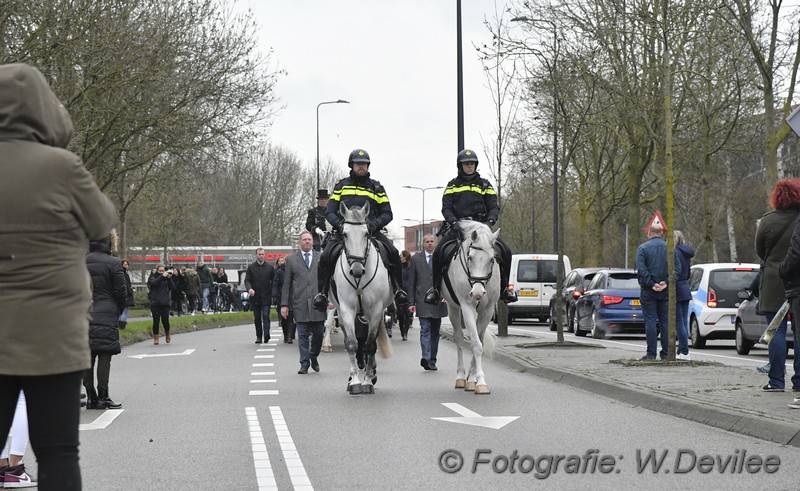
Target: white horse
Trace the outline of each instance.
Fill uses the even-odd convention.
[[[334,266],[331,298],[338,311],[339,323],[344,333],[345,341],[351,364],[348,390],[350,394],[372,394],[377,380],[375,355],[378,347],[383,358],[391,357],[391,347],[384,323],[384,310],[393,300],[388,272],[381,259],[380,253],[368,231],[366,222],[370,210],[369,201],[361,208],[349,209],[344,203],[340,203],[340,212],[344,219],[342,230],[343,250]]]
[[[499,266],[495,258],[494,244],[500,231],[493,233],[487,225],[472,221],[460,221],[461,239],[454,257],[444,277],[445,287],[443,291],[448,307],[448,314],[453,327],[454,338],[457,346],[458,362],[455,388],[460,388],[480,394],[489,394],[490,391],[486,383],[482,365],[482,356],[484,352],[490,357],[495,345],[494,334],[487,328],[500,293],[500,279]],[[463,354],[466,350],[472,357],[468,373],[465,372]]]

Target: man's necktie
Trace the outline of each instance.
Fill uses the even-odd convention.
[[[304,255],[306,267],[310,269],[310,254],[306,252]]]

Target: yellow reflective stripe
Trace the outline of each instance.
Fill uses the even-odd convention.
[[[376,193],[366,188],[355,186],[345,186],[339,190],[335,190],[330,199],[337,201],[341,201],[341,196],[363,196],[371,199],[378,204],[387,203],[390,201],[389,200],[385,193]]]
[[[459,193],[464,192],[474,192],[478,194],[485,195],[494,195],[496,194],[493,188],[488,188],[484,189],[479,186],[473,185],[467,185],[463,186],[450,186],[445,190],[444,195]]]

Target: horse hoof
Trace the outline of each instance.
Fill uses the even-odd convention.
[[[377,383],[378,378],[379,377],[375,376],[371,379],[371,381],[373,385]]]
[[[362,386],[363,391],[361,392],[364,394],[374,394],[374,389],[373,385],[372,385],[367,384]]]
[[[330,345],[325,345],[327,346],[323,346],[322,349],[323,352],[332,352],[332,346]]]
[[[465,386],[465,390],[468,391],[475,391],[476,389],[476,382],[471,381],[467,381]]]
[[[456,379],[455,386],[456,389],[464,389],[466,385],[466,379],[461,378],[457,378],[459,379]]]
[[[363,393],[363,389],[361,384],[353,384],[348,386],[348,390],[351,395],[356,395],[361,394]]]
[[[490,394],[490,391],[487,384],[481,384],[481,385],[477,385],[475,389],[475,394],[479,394],[483,395]]]

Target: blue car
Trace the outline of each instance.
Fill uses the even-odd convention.
[[[596,273],[584,294],[577,300],[575,310],[575,336],[584,336],[590,332],[593,338],[602,339],[607,334],[644,334],[645,330],[640,300],[640,289],[636,271],[631,269],[605,269]]]

